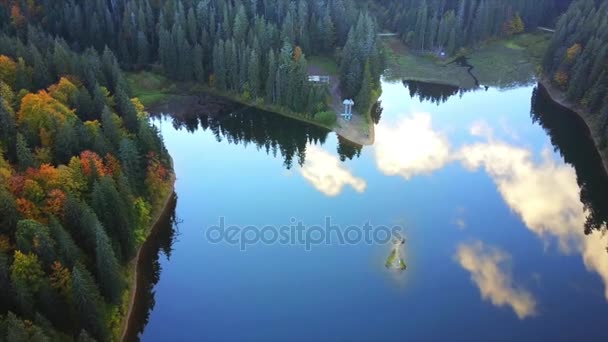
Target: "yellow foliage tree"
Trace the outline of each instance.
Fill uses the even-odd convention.
[[[131,101],[133,104],[136,110],[138,118],[143,119],[147,119],[147,115],[145,111],[145,107],[144,106],[139,99],[140,98],[134,97],[136,98],[132,98]]]
[[[43,284],[45,275],[37,256],[31,253],[25,254],[18,250],[14,253],[14,261],[11,267],[11,278],[18,287],[23,287],[32,292],[38,291]]]
[[[298,62],[301,57],[303,53],[301,48],[298,46],[296,46],[294,50],[293,57],[294,61],[297,62]]]
[[[4,55],[0,55],[0,80],[12,87],[14,86],[16,78],[16,72],[17,64],[13,60],[8,57]]]
[[[63,103],[68,103],[69,100],[74,94],[78,89],[71,81],[64,77],[62,77],[57,84],[51,85],[48,89],[50,95],[54,98]]]
[[[58,124],[65,122],[67,120],[76,120],[76,116],[74,112],[64,104],[54,98],[44,89],[37,93],[30,93],[24,96],[21,102],[21,106],[17,116],[17,121],[19,125],[23,125],[32,136],[40,134],[40,129],[44,129],[51,132],[56,132]]]
[[[504,23],[503,28],[504,32],[508,35],[512,35],[516,34],[523,33],[525,29],[525,26],[523,21],[518,12],[512,19]]]
[[[572,63],[580,53],[582,49],[582,47],[580,44],[576,43],[577,44],[573,44],[570,48],[567,49],[566,56],[566,60],[568,63]]]

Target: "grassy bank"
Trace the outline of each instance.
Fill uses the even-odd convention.
[[[152,72],[144,71],[126,74],[126,78],[133,96],[138,97],[144,106],[147,107],[167,100],[171,94],[175,94],[178,90],[178,85],[163,76]]]
[[[458,56],[464,56],[469,58],[469,63],[474,66],[473,74],[478,78],[481,85],[504,88],[520,84],[526,84],[534,80],[543,54],[548,44],[551,35],[547,33],[527,33],[503,39],[488,42],[475,49],[462,51]],[[448,64],[455,58],[443,59],[431,54],[422,54],[411,51],[396,37],[391,37],[383,39],[388,55],[388,70],[385,76],[390,80],[412,80],[452,85],[467,89],[475,87],[475,83],[465,68],[459,66],[454,63]]]

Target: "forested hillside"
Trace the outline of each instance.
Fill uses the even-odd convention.
[[[599,150],[605,157],[608,145],[608,0],[576,0],[557,23],[556,32],[547,51],[543,65],[545,77],[555,86],[564,92],[565,96],[570,102],[580,106],[586,113],[585,116],[593,134],[599,138]],[[595,225],[591,228],[602,229],[602,225]]]
[[[202,0],[171,0],[63,1],[45,0],[36,2],[11,0],[0,14],[1,21],[12,31],[26,39],[29,25],[40,25],[45,31],[63,38],[72,47],[78,51],[91,46],[101,52],[106,46],[116,54],[123,68],[135,70],[159,63],[165,75],[178,81],[196,81],[221,90],[238,94],[247,99],[264,101],[268,104],[281,106],[296,112],[313,113],[325,109],[327,92],[324,87],[307,82],[307,61],[305,55],[325,55],[341,57],[342,47],[349,58],[342,59],[341,74],[343,97],[354,97],[359,94],[367,66],[370,80],[378,80],[383,68],[376,41],[376,24],[366,11],[353,0],[266,0],[252,1]]]
[[[127,263],[132,259],[150,227],[152,214],[170,189],[171,163],[159,133],[149,122],[139,100],[130,98],[117,60],[108,48],[99,53],[91,48],[76,54],[62,39],[54,39],[34,26],[27,25],[27,17],[13,5],[8,22],[4,12],[0,40],[0,340],[21,341],[72,340],[79,336],[84,341],[94,338],[100,341],[110,340],[117,332],[126,308]],[[41,16],[42,7],[29,9]]]
[[[566,93],[567,99],[583,106],[597,118],[597,127],[601,132],[603,139],[601,148],[605,149],[607,144],[608,126],[608,0],[577,0],[569,9],[559,21],[557,26],[557,30],[547,52],[544,62],[544,74],[557,86]]]
[[[556,19],[563,11],[569,0],[533,0],[458,0],[391,0],[387,1],[375,1],[375,9],[386,29],[397,32],[405,43],[410,47],[416,50],[432,51],[438,53],[443,52],[449,55],[458,52],[460,48],[473,46],[492,38],[502,37],[523,32],[528,29],[535,30],[537,26],[542,25],[552,27]]]

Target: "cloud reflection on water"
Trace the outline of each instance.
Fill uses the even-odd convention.
[[[395,125],[389,125],[382,122],[376,127],[376,137],[374,148],[377,165],[380,171],[387,175],[399,175],[407,180],[416,175],[429,173],[443,167],[449,160],[450,147],[446,137],[433,130],[430,113],[416,113],[409,117],[403,118]]]
[[[470,169],[484,168],[496,184],[499,192],[509,207],[520,216],[526,227],[543,239],[557,239],[560,251],[567,253],[577,252],[581,254],[586,268],[599,274],[604,283],[606,300],[608,300],[608,256],[606,252],[607,238],[598,233],[594,233],[588,236],[584,234],[585,211],[579,197],[579,190],[574,169],[562,162],[558,163],[552,158],[549,150],[543,150],[541,161],[535,162],[531,151],[499,142],[488,142],[465,146],[459,151],[458,156],[464,166]]]
[[[471,278],[480,290],[482,298],[486,299],[491,301],[493,305],[500,307],[508,305],[513,309],[518,317],[522,319],[532,316],[536,313],[536,301],[530,292],[520,287],[515,285],[509,270],[509,264],[511,257],[509,254],[495,247],[489,246],[480,241],[463,244],[459,245],[456,255],[456,259],[463,268],[471,273]]]
[[[415,113],[401,119],[394,126],[381,122],[376,128],[376,143],[374,147],[377,168],[386,175],[399,175],[406,179],[422,174],[427,174],[442,168],[451,161],[458,161],[468,170],[484,169],[495,183],[499,192],[508,206],[520,217],[527,228],[546,241],[556,239],[561,252],[567,254],[580,253],[587,269],[596,273],[602,278],[605,289],[605,296],[608,301],[608,256],[606,252],[608,237],[596,232],[588,236],[584,234],[585,211],[580,199],[580,192],[575,171],[571,166],[554,159],[550,150],[544,149],[538,161],[530,149],[519,147],[494,139],[493,128],[481,120],[470,125],[469,134],[487,141],[465,145],[451,153],[450,143],[445,136],[433,129],[430,114],[424,113]]]
[[[367,182],[363,179],[355,176],[344,165],[337,157],[332,155],[316,145],[309,145],[306,150],[306,163],[301,167],[300,172],[304,178],[314,186],[318,190],[327,196],[333,197],[339,195],[345,186],[349,185],[357,192],[364,192],[367,186]]]

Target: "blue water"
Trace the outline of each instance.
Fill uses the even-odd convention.
[[[583,235],[584,214],[574,169],[555,151],[544,129],[530,119],[532,87],[462,93],[438,104],[411,97],[403,83],[383,83],[382,117],[375,128],[376,144],[363,147],[359,157],[339,161],[337,136],[331,132],[323,144],[307,143],[305,162],[287,169],[279,152],[276,157],[252,144],[234,144],[224,137],[220,142],[210,130],[189,131],[174,128],[170,118],[157,120],[175,165],[178,227],[179,233],[170,258],[161,258],[162,269],[149,322],[140,338],[144,341],[337,341],[470,340],[606,340],[608,262],[607,239]],[[343,229],[351,225],[400,226],[405,239],[404,253],[407,269],[402,272],[384,267],[392,244],[370,243],[315,245],[307,252],[305,244],[253,244],[244,251],[237,245],[210,243],[205,232],[219,223],[222,216],[227,225],[283,226],[301,221],[305,225],[323,225],[327,217]]]

